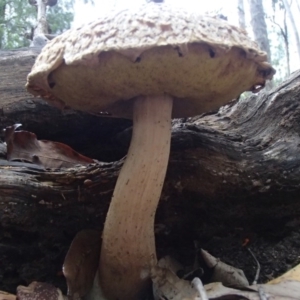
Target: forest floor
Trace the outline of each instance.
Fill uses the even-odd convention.
[[[300,262],[300,204],[285,198],[281,194],[272,199],[245,201],[241,199],[227,201],[202,201],[191,194],[183,192],[181,197],[162,201],[158,209],[155,228],[156,234],[158,257],[170,255],[191,270],[196,258],[201,266],[205,270],[201,262],[200,256],[195,247],[195,243],[226,263],[243,270],[250,283],[253,281],[257,268],[254,260],[243,244],[248,241],[247,245],[252,251],[261,265],[261,270],[259,282],[263,283],[282,274]],[[65,255],[74,236],[79,230],[87,228],[99,228],[99,224],[103,224],[107,208],[107,201],[97,204],[84,204],[78,214],[69,215],[70,207],[48,208],[31,208],[23,207],[17,210],[16,205],[6,207],[5,218],[2,214],[0,230],[0,289],[15,293],[17,285],[27,285],[34,280],[51,283],[60,288],[66,293],[66,284],[62,272],[62,266]],[[210,272],[204,272],[202,279],[205,283],[209,281]],[[18,224],[9,223],[10,218],[16,220],[16,213],[18,218]],[[164,201],[173,201],[172,207],[165,205]],[[186,206],[186,201],[192,204]]]

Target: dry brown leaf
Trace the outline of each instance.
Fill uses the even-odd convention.
[[[73,150],[71,147],[61,143],[44,140],[37,140],[36,135],[33,133],[26,131],[14,131],[22,124],[16,124],[5,129],[5,141],[7,145],[7,160],[11,161],[18,160],[33,163],[48,168],[64,168],[72,167],[79,164],[86,165],[94,162],[94,160],[88,157],[82,155]]]
[[[226,299],[265,300],[263,299],[274,300],[300,300],[300,282],[298,281],[286,279],[284,277],[279,283],[273,284],[265,284],[243,287],[240,289],[235,289],[226,287],[220,282],[215,282],[204,286],[205,292],[202,289],[202,293],[209,299],[219,300]],[[155,300],[200,300],[199,292],[191,286],[190,282],[179,278],[172,272],[173,266],[168,257],[159,261],[158,265],[151,269],[151,276],[153,283],[153,292]],[[218,263],[218,260],[215,261],[209,257],[208,265],[216,267]],[[195,278],[193,282],[195,286]]]
[[[92,288],[95,276],[98,268],[100,252],[100,243],[101,235],[99,231],[95,230],[82,230],[77,234],[72,242],[65,259],[63,267],[63,272],[67,282],[68,288],[68,295],[74,297],[82,297],[86,295]]]
[[[160,267],[158,265],[154,267],[153,266],[150,273],[153,284],[153,294],[155,300],[167,299],[178,300],[193,300],[200,299],[197,291],[192,287],[190,282],[179,278],[169,269]]]
[[[8,292],[0,291],[0,300],[16,300],[16,296],[12,294],[6,293]]]
[[[213,274],[211,280],[213,282],[222,282],[225,286],[232,287],[240,288],[249,286],[249,283],[243,271],[242,270],[229,265],[221,261],[210,254],[206,251],[202,249],[201,250],[201,254],[205,262],[209,268],[213,268]]]

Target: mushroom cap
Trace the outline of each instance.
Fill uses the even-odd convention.
[[[107,111],[111,116],[131,118],[133,99],[139,96],[153,96],[168,94],[174,98],[173,117],[182,117],[193,116],[209,110],[215,109],[238,96],[245,91],[257,91],[264,86],[266,80],[272,78],[275,71],[267,61],[266,54],[258,49],[256,44],[249,39],[244,31],[221,20],[161,4],[147,3],[135,10],[114,11],[102,18],[76,29],[69,30],[49,42],[38,57],[28,77],[27,88],[30,93],[40,96],[57,106],[66,107],[97,113]]]

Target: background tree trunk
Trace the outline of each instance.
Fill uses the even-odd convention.
[[[34,36],[40,35],[44,35],[49,33],[48,30],[48,26],[46,14],[46,8],[47,6],[45,1],[41,0],[37,0],[37,24],[36,28],[34,32]]]
[[[239,25],[242,29],[246,30],[245,12],[244,7],[244,0],[238,0],[238,11]]]
[[[265,15],[262,0],[249,0],[251,17],[251,24],[253,31],[255,40],[258,44],[260,48],[261,49],[267,53],[269,61],[271,60],[271,54],[269,42],[268,37],[267,28],[265,20]]]
[[[298,56],[300,60],[300,40],[297,26],[296,25],[296,21],[295,23],[294,17],[289,4],[287,0],[282,0],[284,4],[284,6],[287,12],[293,29],[295,37],[296,44]]]
[[[299,12],[300,14],[300,5],[299,0],[297,0],[295,1]]]

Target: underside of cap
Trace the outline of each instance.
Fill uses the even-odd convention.
[[[112,116],[131,118],[133,99],[139,96],[155,96],[165,94],[174,97],[173,117],[183,117],[192,116],[217,108],[245,91],[256,91],[263,87],[267,79],[271,79],[275,71],[267,61],[265,53],[260,51],[244,32],[224,21],[197,15],[161,4],[147,4],[135,11],[124,11],[112,14],[75,30],[71,30],[51,41],[42,51],[28,77],[27,87],[28,91],[62,107],[66,106],[95,113],[106,111]]]

